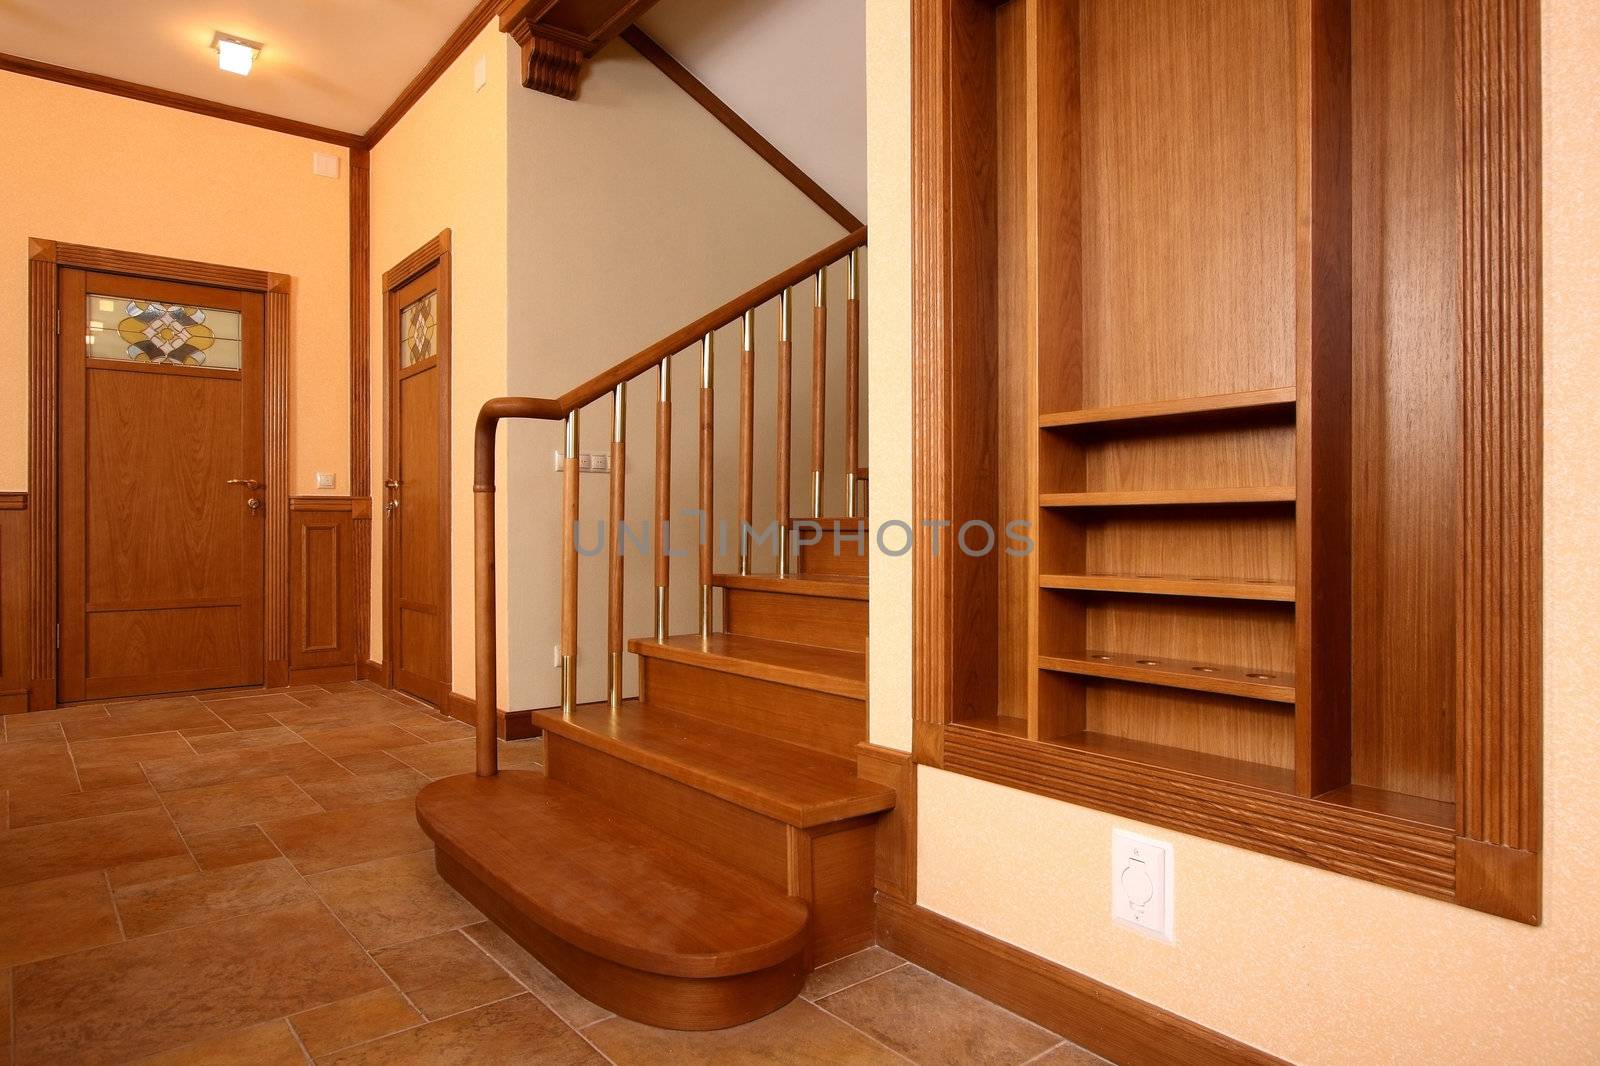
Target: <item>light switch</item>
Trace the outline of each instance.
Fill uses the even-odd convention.
[[[335,486],[335,474],[326,472],[318,472],[315,476],[316,487],[320,490],[333,489]]]
[[[1112,834],[1111,867],[1112,916],[1117,922],[1169,943],[1174,940],[1174,864],[1171,844],[1151,839],[1117,828]]]
[[[331,153],[315,152],[313,156],[313,173],[318,176],[336,179],[339,175],[339,158]]]
[[[479,56],[474,64],[473,73],[474,91],[481,91],[487,84],[488,79],[487,62],[487,57]]]

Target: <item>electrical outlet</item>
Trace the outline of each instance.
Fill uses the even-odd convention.
[[[597,453],[579,453],[577,460],[580,473],[608,473],[610,469],[610,455],[604,451]],[[553,468],[555,472],[562,472],[565,468],[565,454],[560,450],[553,450]]]
[[[552,645],[552,664],[553,668],[559,669],[561,666],[562,655],[561,648],[559,644]]]
[[[610,466],[610,456],[605,453],[596,453],[591,456],[591,462],[590,471],[598,473],[609,472]]]
[[[1115,828],[1112,833],[1111,866],[1112,916],[1115,921],[1153,937],[1169,942],[1174,941],[1174,869],[1172,845]]]
[[[335,475],[332,473],[322,472],[318,472],[315,476],[316,487],[320,490],[335,488]]]

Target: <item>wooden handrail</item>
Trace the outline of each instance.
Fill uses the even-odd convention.
[[[556,398],[500,397],[486,401],[480,409],[474,431],[476,688],[476,771],[479,776],[493,776],[498,771],[496,705],[497,695],[495,557],[496,438],[499,422],[509,418],[560,421],[655,367],[662,375],[658,406],[657,444],[670,447],[670,408],[667,361],[674,355],[769,300],[786,295],[790,288],[867,244],[866,227],[850,233]],[[569,657],[563,677],[563,703],[575,702],[575,596],[572,590],[563,590],[563,646]],[[576,463],[571,461],[565,481],[564,542],[573,556],[571,520],[576,511]],[[665,623],[664,554],[657,559],[658,629]],[[657,518],[664,513],[666,485],[658,459]],[[614,568],[610,600],[615,603],[621,585],[619,568]],[[575,591],[575,568],[563,561],[563,576]],[[712,439],[703,408],[701,434],[704,447]],[[709,407],[709,374],[705,374],[703,404]],[[709,501],[708,480],[703,471],[701,498]],[[620,697],[620,678],[613,682],[613,700]],[[621,512],[615,491],[611,508],[613,515]],[[780,350],[787,348],[787,322]],[[626,452],[617,446],[613,456],[620,459]],[[616,644],[615,634],[607,633],[613,650]],[[703,550],[701,571],[707,569]],[[788,511],[785,500],[779,515]]]

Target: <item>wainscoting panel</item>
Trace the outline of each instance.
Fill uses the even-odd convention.
[[[30,671],[29,516],[27,512],[27,494],[19,492],[0,493],[0,713],[27,711]]]
[[[297,683],[354,680],[357,674],[355,591],[356,535],[371,527],[356,521],[357,512],[369,513],[370,503],[365,497],[294,497],[290,501],[289,543],[290,547],[289,597],[290,604],[289,661],[291,682]]]

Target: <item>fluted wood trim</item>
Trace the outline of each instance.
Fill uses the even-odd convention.
[[[290,640],[289,588],[290,560],[289,529],[289,373],[291,357],[290,294],[284,286],[266,292],[265,397],[266,516],[265,651],[268,684],[287,684]]]
[[[370,151],[363,147],[351,151],[349,179],[350,433],[350,483],[352,497],[371,497],[371,357],[370,300],[371,278]],[[365,514],[358,514],[353,534],[353,606],[356,662],[364,662],[370,654],[372,526],[369,507]]]
[[[52,241],[33,241],[29,265],[29,487],[31,499],[29,568],[31,597],[30,689],[32,710],[54,707],[56,695],[56,529],[58,409],[57,380],[58,246]]]

